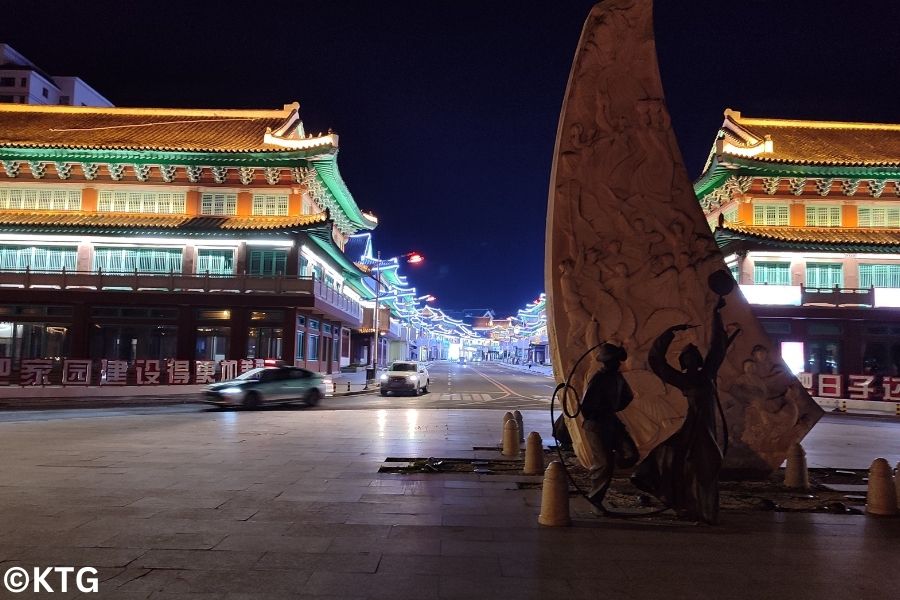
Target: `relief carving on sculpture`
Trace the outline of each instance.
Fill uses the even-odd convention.
[[[573,63],[558,130],[548,207],[545,277],[548,294],[549,331],[556,379],[561,383],[583,353],[604,340],[624,346],[629,357],[621,369],[636,398],[620,415],[644,456],[679,428],[687,408],[682,393],[663,384],[649,369],[646,356],[655,338],[677,323],[706,324],[719,298],[706,286],[709,274],[726,267],[697,201],[672,130],[659,76],[653,32],[651,0],[610,0],[597,4],[588,16]],[[724,467],[768,472],[779,467],[791,445],[803,438],[823,413],[786,368],[744,299],[735,291],[722,312],[728,333],[741,329],[719,372],[719,394],[728,422],[730,444]],[[688,343],[695,343],[705,354],[709,343],[707,326],[678,333],[670,360]],[[583,360],[569,384],[581,392],[598,365],[595,360]],[[578,422],[568,423],[580,462],[590,464]]]

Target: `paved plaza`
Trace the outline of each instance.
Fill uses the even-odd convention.
[[[298,598],[517,598],[793,598],[891,598],[900,584],[900,520],[845,515],[725,512],[720,527],[583,518],[570,528],[550,529],[537,526],[540,490],[518,488],[524,477],[454,473],[403,475],[377,473],[386,457],[499,457],[495,451],[473,449],[497,444],[502,412],[487,410],[305,410],[245,412],[187,412],[0,423],[0,572],[15,566],[93,566],[100,572],[99,594],[56,593],[47,597],[263,599]],[[872,419],[821,423],[806,442],[811,465],[866,467],[875,455],[900,460],[899,424],[874,428]],[[526,430],[537,430],[548,440],[549,419],[546,411],[525,411]],[[573,499],[579,515],[586,508]]]

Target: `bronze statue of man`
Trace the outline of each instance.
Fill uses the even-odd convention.
[[[609,343],[599,345],[597,358],[602,365],[589,381],[581,403],[581,411],[584,418],[583,429],[593,457],[590,472],[592,487],[587,497],[598,510],[603,511],[602,502],[609,488],[615,467],[628,468],[637,462],[639,455],[634,442],[616,413],[626,408],[634,397],[620,370],[620,365],[628,357],[624,348]]]

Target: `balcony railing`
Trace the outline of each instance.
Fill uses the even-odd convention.
[[[0,288],[82,290],[102,291],[107,290],[155,291],[187,293],[210,293],[311,295],[334,308],[342,311],[357,321],[362,320],[362,308],[359,303],[324,283],[311,277],[265,276],[241,274],[226,275],[143,272],[136,271],[132,272],[75,271],[33,272],[27,269],[23,271],[0,271]]]
[[[836,286],[832,288],[821,288],[801,286],[801,304],[805,306],[816,305],[835,306],[840,307],[853,306],[875,307],[875,288],[847,288]]]
[[[900,288],[849,288],[845,287],[823,288],[795,285],[741,284],[740,288],[748,302],[755,305],[788,306],[818,306],[875,308],[900,307]]]

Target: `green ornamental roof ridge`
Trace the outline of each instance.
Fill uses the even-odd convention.
[[[322,156],[322,152],[315,152],[307,150],[288,150],[273,152],[201,152],[137,150],[26,148],[0,146],[0,160],[8,161],[13,160],[70,163],[108,163],[216,166],[272,166],[289,167],[306,166],[313,158]]]
[[[337,151],[324,157],[311,158],[310,163],[315,167],[317,175],[337,202],[350,221],[361,230],[372,230],[377,226],[377,222],[371,220],[363,214],[341,176],[337,164]]]
[[[327,229],[322,227],[309,231],[309,239],[328,255],[332,260],[340,266],[345,276],[355,281],[359,281],[361,286],[361,281],[363,277],[367,276],[334,245],[331,236],[331,223],[329,220]],[[362,290],[353,287],[359,292]]]

